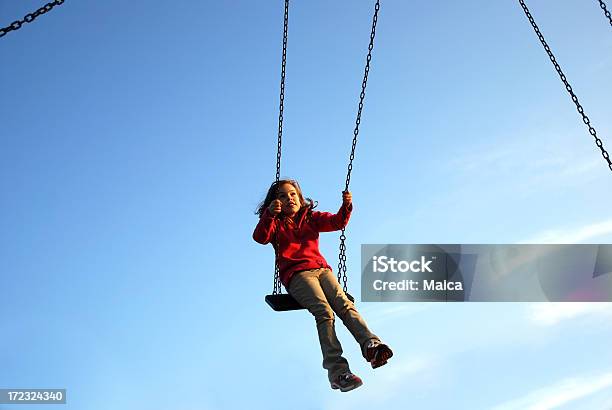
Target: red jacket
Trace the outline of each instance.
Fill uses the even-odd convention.
[[[259,221],[253,233],[253,239],[257,242],[263,244],[272,243],[277,253],[281,282],[287,287],[294,273],[300,271],[321,268],[331,268],[321,254],[319,248],[319,233],[340,230],[348,224],[352,210],[352,203],[347,206],[343,204],[337,214],[314,211],[308,216],[308,208],[301,209],[296,216],[296,224],[290,217],[281,218],[275,217],[266,209]]]

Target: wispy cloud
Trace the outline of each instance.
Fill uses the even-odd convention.
[[[585,226],[577,228],[561,229],[547,230],[537,234],[530,238],[521,241],[518,243],[540,243],[563,244],[581,243],[598,238],[603,236],[612,234],[612,219],[595,223]]]
[[[553,385],[538,389],[529,393],[524,396],[495,406],[492,410],[547,410],[556,409],[569,403],[592,395],[601,391],[608,389],[612,389],[612,373],[606,373],[601,375],[585,377],[576,377],[565,379]]]
[[[579,177],[582,182],[584,176],[603,166],[601,157],[594,156],[590,146],[574,146],[575,142],[582,140],[570,135],[560,136],[553,133],[546,135],[527,136],[508,135],[500,136],[492,143],[488,143],[477,146],[470,146],[470,150],[460,154],[449,163],[455,171],[478,173],[479,175],[497,178],[502,174],[512,179],[522,186],[562,180],[566,180],[570,177]],[[568,144],[557,144],[560,140]],[[483,174],[483,169],[488,172]]]
[[[534,322],[538,324],[548,326],[557,324],[565,320],[573,319],[581,316],[594,315],[612,316],[612,303],[600,302],[594,303],[590,302],[584,303],[575,302],[567,303],[559,302],[561,303],[538,303],[530,304],[528,312],[529,318]]]
[[[395,361],[392,366],[386,368],[382,368],[376,372],[376,377],[368,377],[364,382],[364,386],[354,391],[349,395],[338,396],[326,403],[324,408],[332,410],[363,408],[363,403],[378,403],[378,407],[385,407],[384,403],[392,401],[400,395],[406,390],[406,386],[411,385],[414,387],[417,385],[422,389],[424,384],[431,380],[431,385],[435,385],[437,377],[433,375],[439,366],[439,359],[432,356],[421,354],[402,361]]]
[[[380,325],[391,320],[397,320],[398,316],[404,318],[408,316],[425,312],[441,307],[443,304],[420,302],[400,302],[396,303],[373,303],[360,310],[370,324]]]

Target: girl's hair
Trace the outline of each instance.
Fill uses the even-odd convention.
[[[303,194],[299,185],[297,181],[289,179],[284,179],[272,183],[270,187],[267,192],[265,199],[260,203],[255,213],[261,217],[266,209],[270,205],[272,201],[278,198],[278,189],[284,184],[288,184],[292,185],[295,189],[299,198],[301,205],[300,212],[306,208],[309,213],[316,207],[317,203],[310,198],[304,198]]]

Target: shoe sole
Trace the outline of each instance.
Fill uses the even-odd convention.
[[[373,369],[380,367],[386,364],[389,359],[393,356],[393,352],[391,350],[387,345],[382,344],[378,346],[373,358],[370,362]]]
[[[333,384],[331,385],[332,389],[338,389],[342,392],[347,392],[355,389],[363,385],[363,383],[361,380],[360,382],[350,386],[343,388],[337,385]]]

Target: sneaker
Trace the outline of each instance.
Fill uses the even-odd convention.
[[[372,339],[374,340],[370,340],[366,348],[366,360],[372,364],[372,368],[377,368],[386,364],[388,360],[393,356],[393,352],[389,347],[378,340]]]
[[[357,376],[353,374],[349,371],[342,374],[338,376],[335,380],[331,382],[331,389],[340,389],[341,392],[346,392],[354,389],[360,387],[363,383],[361,379]]]

